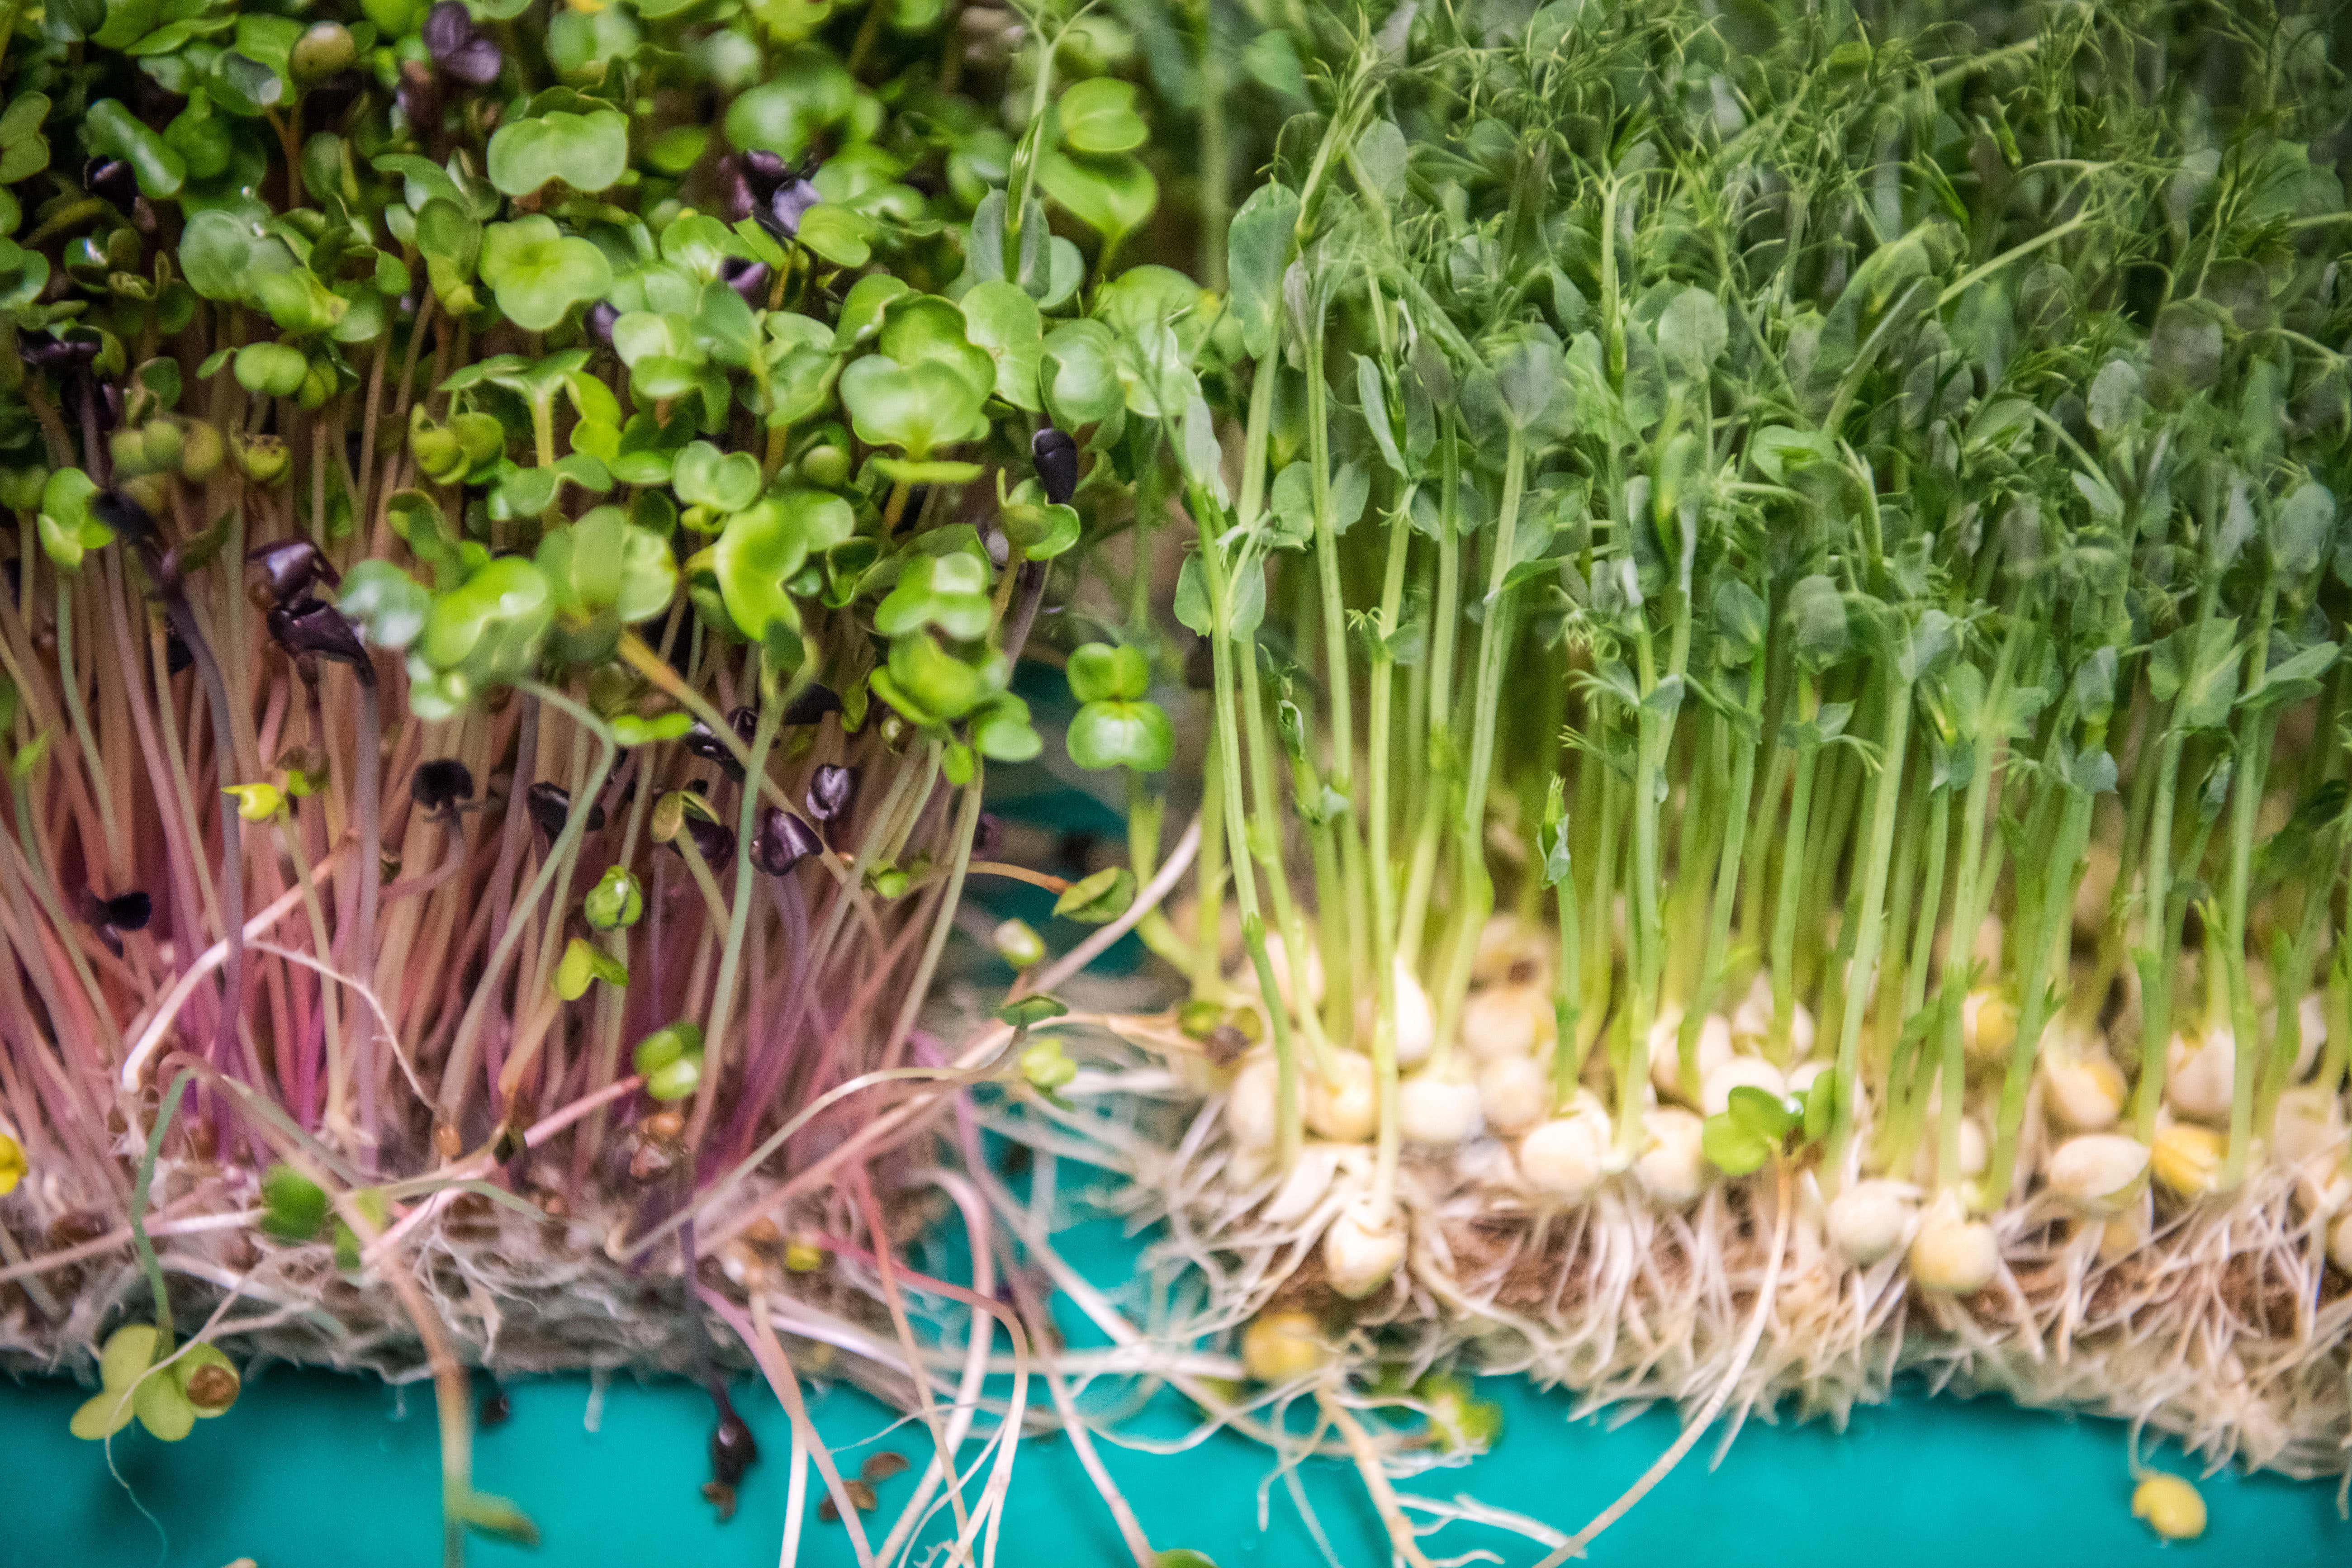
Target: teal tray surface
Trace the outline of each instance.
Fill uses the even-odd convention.
[[[2131,1515],[2122,1426],[2020,1410],[2000,1401],[1910,1398],[1857,1414],[1849,1429],[1750,1424],[1711,1474],[1711,1441],[1594,1546],[1594,1563],[1742,1568],[1886,1564],[1907,1568],[2116,1568],[2138,1563],[2319,1565],[2352,1556],[2352,1527],[2338,1520],[2333,1486],[2225,1474],[2202,1483],[2211,1523],[2203,1541],[2163,1547]],[[429,1387],[279,1369],[253,1383],[233,1414],[171,1448],[135,1434],[115,1445],[116,1480],[99,1447],[68,1437],[65,1424],[85,1392],[64,1381],[0,1384],[0,1564],[18,1568],[215,1568],[249,1555],[263,1568],[407,1568],[438,1563],[436,1451]],[[735,1397],[763,1448],[732,1521],[721,1526],[698,1497],[710,1405],[690,1384],[613,1380],[594,1434],[583,1427],[591,1386],[583,1376],[510,1384],[511,1420],[478,1440],[477,1484],[520,1500],[544,1531],[538,1552],[478,1541],[468,1554],[480,1568],[729,1568],[776,1563],[784,1511],[786,1422],[764,1386],[743,1382]],[[1507,1431],[1496,1450],[1468,1467],[1423,1475],[1406,1489],[1444,1498],[1465,1492],[1572,1531],[1673,1441],[1673,1417],[1653,1411],[1612,1431],[1570,1418],[1570,1401],[1494,1379],[1479,1388],[1506,1407]],[[1262,1448],[1226,1436],[1176,1458],[1107,1450],[1108,1464],[1156,1545],[1196,1547],[1224,1567],[1307,1568],[1323,1561],[1283,1486],[1273,1486],[1261,1535],[1257,1498],[1272,1467]],[[1008,1568],[1118,1568],[1125,1557],[1066,1441],[1023,1445],[998,1561]],[[1318,1461],[1302,1477],[1336,1557],[1349,1568],[1378,1568],[1387,1554],[1352,1470]],[[921,1434],[857,1392],[836,1388],[814,1402],[826,1440],[845,1447],[877,1440],[920,1463]],[[800,1562],[826,1568],[855,1563],[841,1526],[810,1522]],[[1441,1557],[1485,1545],[1522,1564],[1541,1552],[1457,1526],[1429,1543]],[[911,1473],[883,1484],[886,1512],[912,1490]]]

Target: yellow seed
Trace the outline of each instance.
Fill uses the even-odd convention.
[[[824,1267],[824,1254],[819,1247],[807,1241],[796,1239],[788,1243],[784,1250],[783,1258],[784,1267],[791,1272],[803,1274],[813,1273]]]
[[[1251,1377],[1270,1384],[1288,1383],[1313,1373],[1324,1363],[1329,1354],[1313,1314],[1298,1311],[1279,1311],[1262,1314],[1244,1331],[1242,1345],[1243,1358]]]
[[[2157,1181],[2179,1196],[2194,1199],[2213,1190],[2227,1152],[2226,1137],[2213,1129],[2184,1123],[2159,1129],[2153,1141],[2150,1163]]]
[[[2132,1507],[2134,1517],[2146,1521],[2153,1531],[2166,1541],[2196,1539],[2203,1533],[2207,1523],[2207,1508],[2196,1487],[2178,1476],[2151,1472],[2135,1489]]]
[[[5,1133],[0,1133],[0,1195],[5,1195],[13,1191],[26,1173],[29,1166],[22,1147],[15,1138]]]
[[[1963,1007],[1964,1044],[1968,1056],[1981,1062],[2003,1058],[2014,1042],[2019,1025],[2017,1002],[2005,992],[1993,987],[1981,987],[1967,995]]]

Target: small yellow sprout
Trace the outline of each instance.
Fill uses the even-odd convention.
[[[2158,1129],[2152,1144],[2150,1164],[2157,1181],[2178,1196],[2194,1199],[2213,1190],[2228,1150],[2225,1136],[2212,1129],[2184,1123]]]
[[[815,1273],[824,1266],[825,1254],[815,1243],[803,1239],[794,1239],[787,1243],[783,1255],[783,1265],[788,1271],[799,1274]]]
[[[2207,1526],[2207,1507],[2194,1485],[2175,1475],[2151,1472],[2141,1480],[2134,1493],[2132,1507],[2134,1517],[2145,1521],[2155,1533],[2165,1541],[2192,1540],[2201,1536]]]
[[[224,786],[222,793],[236,798],[238,816],[248,822],[257,823],[268,821],[278,814],[284,803],[283,793],[274,784],[262,783]]]
[[[28,1163],[22,1147],[13,1136],[0,1131],[0,1196],[5,1196],[16,1188],[28,1169]]]
[[[1242,1342],[1243,1361],[1252,1378],[1269,1384],[1289,1383],[1311,1374],[1324,1364],[1330,1355],[1313,1314],[1294,1310],[1264,1313],[1255,1319],[1244,1331]]]

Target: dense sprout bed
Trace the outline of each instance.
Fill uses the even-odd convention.
[[[1842,1414],[1904,1373],[2148,1422],[2224,1460],[2315,1476],[2345,1470],[2346,1224],[2342,468],[2347,426],[2343,77],[2325,18],[2145,7],[1904,16],[1892,29],[1741,11],[1553,5],[1528,18],[1420,14],[1335,56],[1326,115],[1292,124],[1233,223],[1227,315],[1243,341],[1202,376],[1215,436],[1191,443],[1185,511],[1198,531],[1171,610],[1204,640],[1209,740],[1199,890],[1172,921],[1192,1000],[1162,1016],[1116,1020],[1104,1106],[1053,1117],[1041,1145],[1129,1172],[1128,1211],[1167,1222],[1172,1283],[1131,1311],[1179,1342],[1234,1334],[1271,1408],[1306,1397],[1321,1443],[1402,1461],[1430,1439],[1411,1417],[1381,1439],[1349,1431],[1341,1411],[1437,1406],[1407,1394],[1432,1367],[1525,1370],[1607,1401],[1675,1397],[1704,1426],[1722,1410]],[[1135,1120],[1119,1088],[1175,1103],[1209,1090],[1198,1119]]]
[[[717,1372],[748,1357],[793,1414],[793,1531],[814,1468],[861,1552],[897,1562],[933,1521],[988,1556],[1024,1427],[1069,1432],[1140,1563],[1153,1553],[1094,1457],[1161,1383],[1284,1453],[1352,1457],[1404,1558],[1472,1504],[1408,1514],[1386,1478],[1492,1438],[1457,1372],[1522,1371],[1606,1402],[1675,1398],[1692,1416],[1664,1472],[1725,1412],[1840,1415],[1905,1372],[2152,1423],[2225,1462],[2344,1471],[2352,958],[2345,921],[2347,230],[2342,24],[2290,7],[1549,5],[986,6],[593,0],[304,5],[74,0],[11,10],[0,73],[0,499],[18,518],[0,615],[8,832],[0,844],[0,1353],[100,1373],[77,1432],[182,1437],[235,1400],[240,1358],[269,1353],[436,1377],[452,1558],[467,1527],[524,1537],[528,1517],[469,1483],[466,1364],[683,1369],[713,1387],[715,1503],[755,1458]],[[932,1448],[910,1504],[868,1542],[874,1477],[845,1478],[806,1424],[798,1379],[842,1372],[919,1415]],[[1108,1201],[1160,1230],[1132,1289],[1097,1291],[1054,1249],[1071,1161],[1127,1177]],[[1094,790],[1128,820],[1119,855],[1007,839],[983,804],[1045,774]],[[1139,1013],[1076,977],[1133,931],[1185,996]],[[1055,938],[978,912],[975,878],[1045,889]],[[1057,1291],[1110,1345],[1066,1350],[1047,1306]]]

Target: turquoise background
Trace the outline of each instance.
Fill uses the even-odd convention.
[[[2258,1563],[2273,1568],[2344,1562],[2352,1544],[2329,1486],[2224,1475],[2202,1484],[2212,1522],[2203,1541],[2163,1548],[2129,1514],[2122,1426],[2017,1410],[2000,1401],[1913,1400],[1858,1413],[1849,1430],[1750,1425],[1711,1476],[1706,1445],[1594,1547],[1600,1563],[2011,1568]],[[0,1386],[0,1562],[11,1568],[214,1568],[249,1554],[264,1568],[404,1568],[437,1563],[436,1451],[429,1388],[284,1370],[256,1382],[232,1414],[173,1448],[136,1435],[115,1445],[123,1489],[97,1447],[70,1439],[64,1427],[83,1392],[63,1382]],[[764,1386],[741,1384],[735,1397],[763,1447],[733,1521],[721,1527],[698,1496],[710,1406],[691,1384],[614,1381],[596,1435],[583,1430],[587,1380],[564,1376],[510,1384],[511,1421],[478,1440],[478,1484],[522,1502],[545,1532],[539,1552],[477,1542],[468,1559],[482,1567],[728,1568],[776,1563],[783,1511],[786,1423]],[[1654,1412],[1613,1432],[1568,1419],[1569,1401],[1492,1380],[1479,1390],[1506,1406],[1507,1431],[1496,1450],[1469,1468],[1424,1476],[1408,1487],[1444,1497],[1461,1492],[1575,1530],[1635,1477],[1674,1436],[1672,1416]],[[1266,1535],[1256,1533],[1256,1489],[1270,1468],[1262,1449],[1228,1436],[1179,1459],[1105,1451],[1155,1545],[1201,1548],[1222,1565],[1307,1566],[1320,1561],[1294,1506],[1276,1486]],[[1118,1539],[1066,1442],[1024,1444],[999,1562],[1010,1568],[1122,1563]],[[1372,1568],[1387,1558],[1351,1469],[1323,1462],[1308,1468],[1307,1489],[1341,1563]],[[855,1445],[889,1425],[880,1405],[838,1388],[814,1403],[829,1442]],[[839,1527],[812,1523],[801,1562],[828,1568],[855,1561]],[[1435,1538],[1433,1556],[1490,1544],[1521,1565],[1541,1553],[1459,1529]],[[919,1428],[898,1427],[882,1442],[916,1459]],[[908,1474],[883,1485],[886,1508],[912,1491]]]

